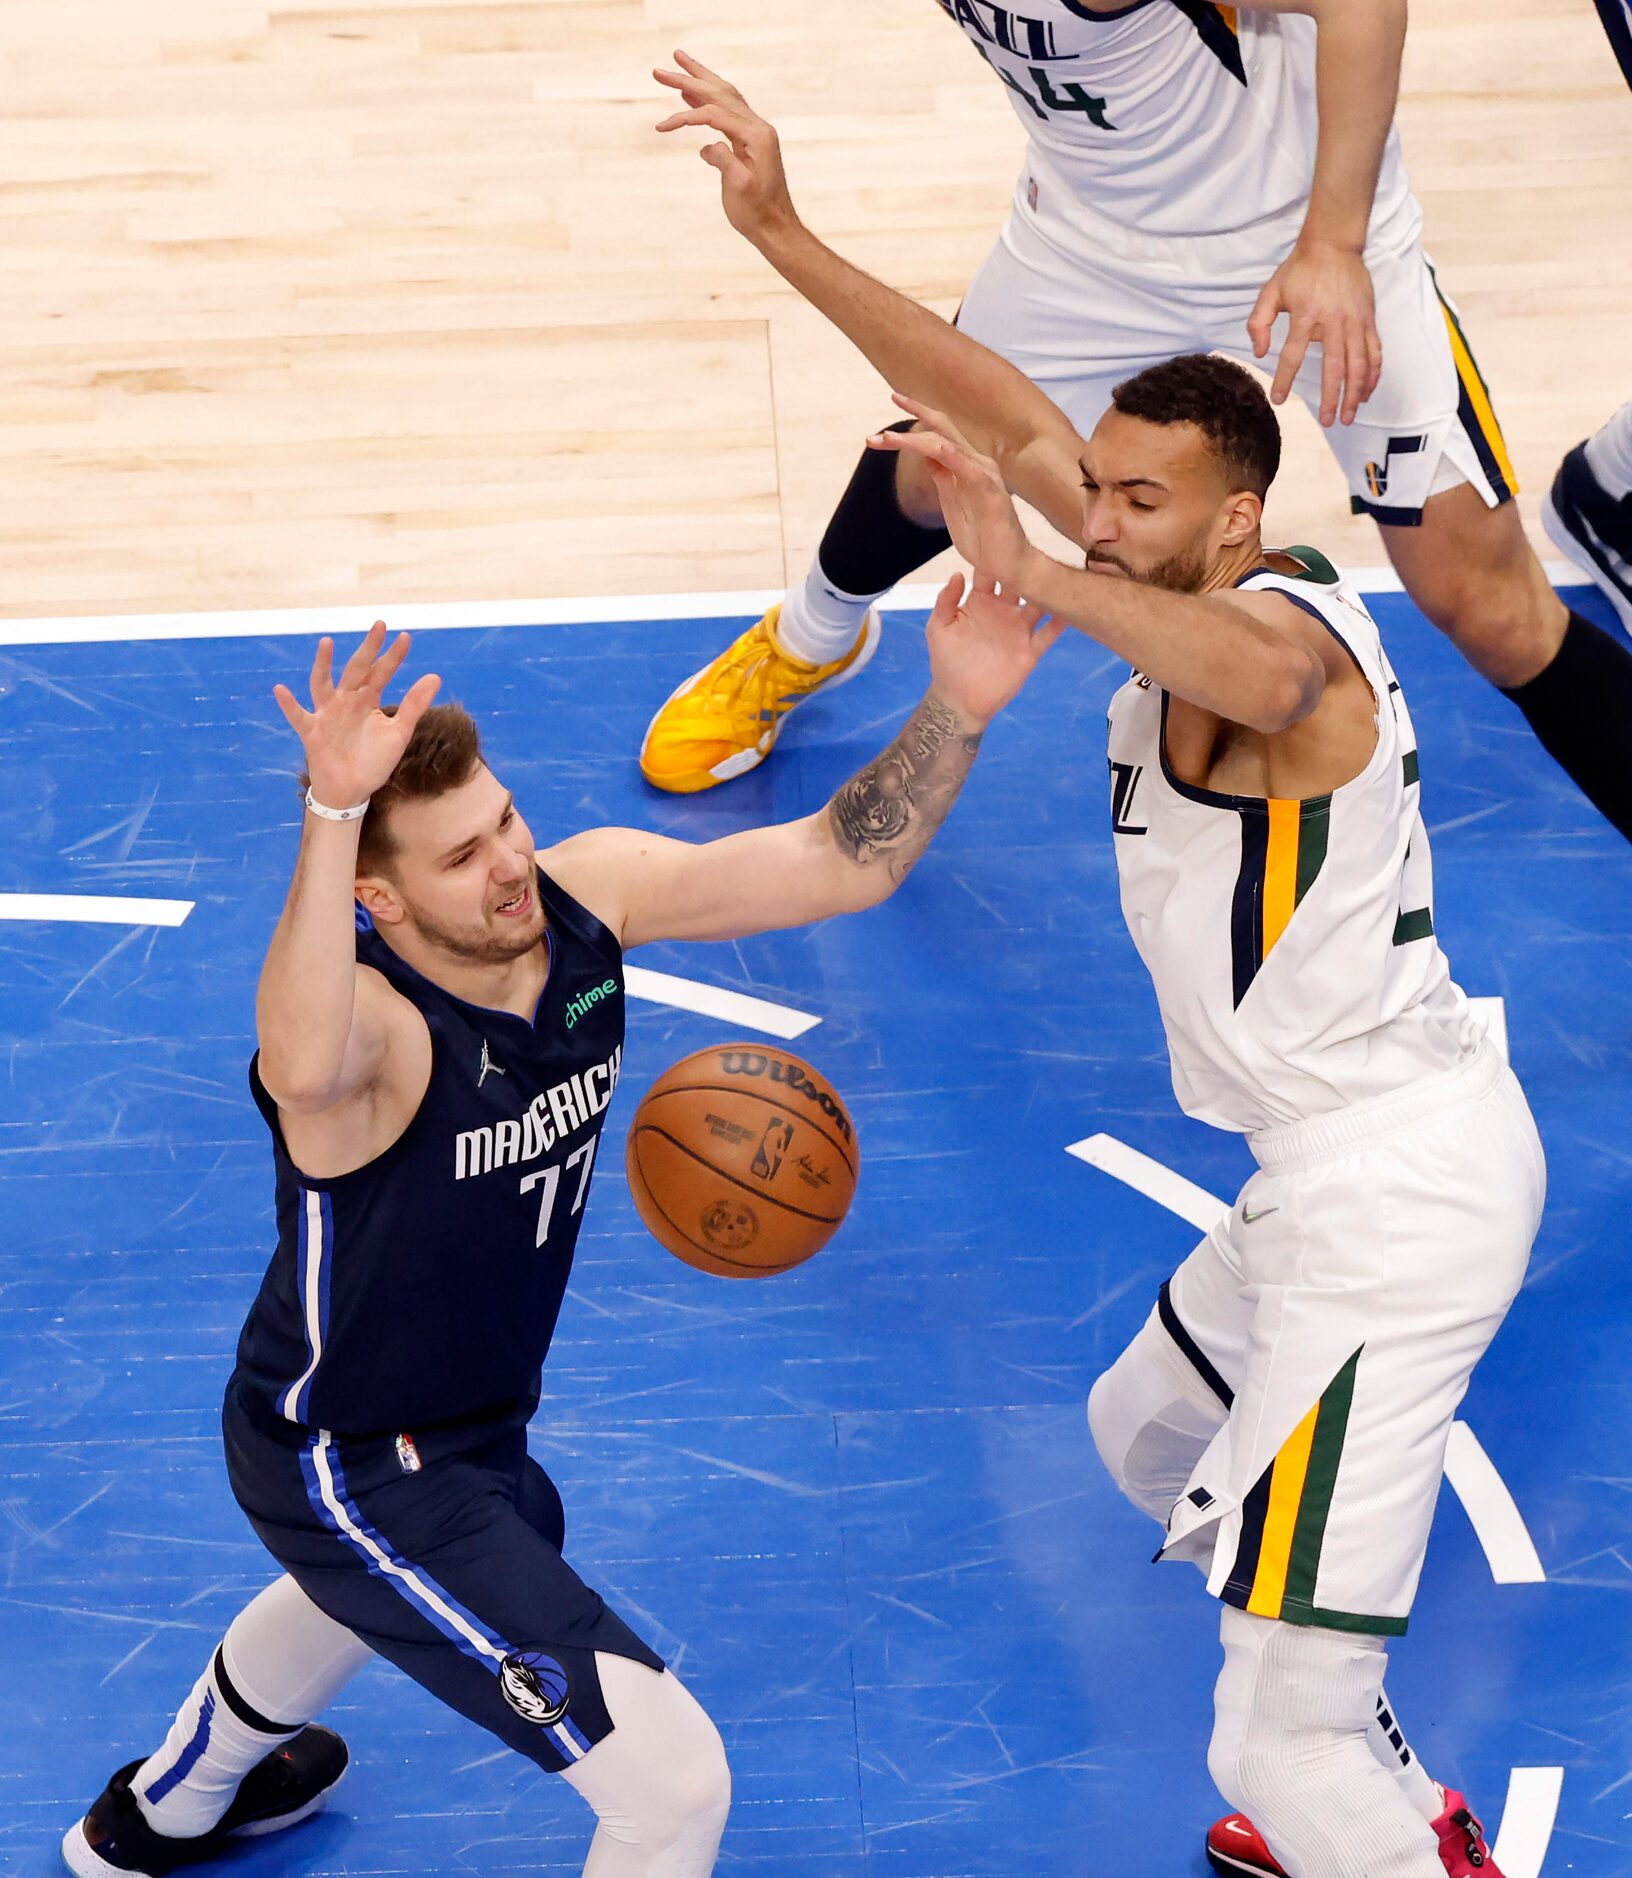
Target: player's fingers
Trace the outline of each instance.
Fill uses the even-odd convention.
[[[332,675],[333,640],[326,636],[318,641],[310,676],[310,687],[314,706],[320,706],[334,693]]]
[[[426,674],[416,681],[405,695],[397,709],[394,721],[401,732],[405,746],[422,717],[433,701],[442,681],[438,674]]]
[[[737,141],[745,141],[749,125],[741,116],[718,104],[708,104],[695,109],[673,113],[655,126],[659,132],[669,132],[680,128],[701,127],[717,130]]]
[[[1367,370],[1362,401],[1369,398],[1375,391],[1380,380],[1384,357],[1382,345],[1374,319],[1367,319],[1365,335],[1365,348],[1367,356]]]
[[[1351,321],[1348,326],[1341,420],[1345,425],[1352,425],[1357,415],[1360,403],[1368,392],[1369,363],[1363,325],[1357,321]]]
[[[995,576],[983,571],[978,564],[974,567],[972,591],[976,594],[993,596],[997,595],[998,585]]]
[[[1346,345],[1346,323],[1333,331],[1330,323],[1321,339],[1322,378],[1320,423],[1328,428],[1335,422],[1345,389]]]
[[[1055,644],[1066,628],[1067,622],[1032,606],[1032,610],[1037,616],[1031,624],[1031,641],[1036,657],[1040,658]]]
[[[1262,288],[1247,322],[1246,329],[1253,343],[1255,357],[1265,357],[1271,341],[1274,322],[1281,308],[1277,282],[1273,279]]]
[[[1272,403],[1283,403],[1291,390],[1305,357],[1311,330],[1306,326],[1301,327],[1295,324],[1282,349],[1270,393]]]
[[[674,54],[676,62],[686,73],[717,88],[723,93],[740,100],[742,96],[739,90],[721,75],[713,71],[691,55],[677,48]]]
[[[298,734],[302,734],[311,716],[299,703],[292,692],[284,685],[277,683],[273,688],[274,698],[289,724]]]
[[[356,688],[364,682],[384,642],[385,630],[384,621],[375,621],[342,669],[340,688]]]
[[[411,645],[411,635],[404,631],[376,662],[369,676],[369,687],[377,696],[381,695],[404,661]]]

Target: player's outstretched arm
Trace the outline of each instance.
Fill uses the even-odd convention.
[[[824,245],[800,220],[788,191],[776,130],[753,111],[736,87],[683,52],[674,54],[681,70],[656,70],[657,82],[679,92],[686,106],[657,125],[661,132],[708,127],[727,140],[706,145],[700,154],[720,175],[723,207],[729,221],[796,290],[840,329],[895,389],[951,412],[963,430],[1003,467],[1012,487],[1063,532],[1074,534],[1080,525],[1081,503],[1077,465],[1083,445],[1068,417],[1017,369],[919,304],[867,275]]]
[[[318,1113],[352,1095],[378,1074],[390,1041],[394,1007],[403,1001],[356,962],[354,896],[361,819],[331,820],[307,807],[292,885],[268,949],[257,989],[257,1025],[261,1081],[280,1107],[299,1113]],[[383,691],[409,651],[407,633],[386,651],[384,623],[377,621],[335,680],[332,640],[321,639],[311,671],[310,711],[281,683],[273,692],[286,719],[302,740],[311,798],[330,811],[356,808],[389,778],[441,680],[428,674],[413,685],[392,717],[380,709]]]
[[[965,602],[963,577],[954,574],[938,599],[927,630],[932,686],[895,737],[815,815],[695,845],[629,829],[599,829],[569,840],[540,857],[547,871],[617,928],[626,947],[660,939],[718,940],[799,925],[879,903],[903,881],[946,819],[973,765],[987,724],[1011,700],[1062,629],[1017,599],[988,588],[978,624]]]

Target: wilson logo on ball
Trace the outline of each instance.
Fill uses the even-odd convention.
[[[849,1118],[837,1102],[808,1076],[802,1065],[762,1051],[724,1050],[718,1054],[723,1074],[748,1077],[766,1077],[795,1091],[819,1108],[834,1124],[848,1143],[853,1137]]]

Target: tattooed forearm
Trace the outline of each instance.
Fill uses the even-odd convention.
[[[861,866],[883,861],[893,884],[899,882],[913,866],[949,813],[978,752],[982,733],[968,729],[964,720],[931,690],[892,743],[838,792],[829,805],[829,824],[840,852]]]

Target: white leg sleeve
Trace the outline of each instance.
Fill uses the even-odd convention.
[[[1198,1461],[1227,1416],[1223,1405],[1190,1366],[1153,1312],[1117,1360],[1094,1384],[1087,1403],[1090,1429],[1103,1462],[1123,1495],[1164,1526]]]
[[[141,1813],[156,1832],[178,1837],[196,1836],[212,1828],[231,1802],[244,1775],[324,1707],[370,1656],[367,1646],[316,1608],[290,1577],[280,1577],[239,1614],[178,1713],[163,1746],[135,1773],[132,1784]]]
[[[243,1698],[263,1715],[297,1727],[319,1714],[373,1655],[366,1644],[315,1606],[290,1576],[284,1574],[246,1606],[228,1629],[222,1645],[227,1673]]]
[[[599,1819],[583,1878],[706,1878],[713,1872],[730,1802],[730,1777],[720,1736],[709,1716],[676,1676],[612,1654],[596,1652],[596,1665],[613,1732],[559,1776],[587,1800]]]
[[[1435,1834],[1372,1751],[1366,1735],[1375,1722],[1387,1653],[1381,1638],[1288,1625],[1224,1607],[1221,1628],[1226,1660],[1215,1691],[1215,1725],[1208,1758],[1210,1772],[1228,1803],[1252,1819],[1291,1878],[1348,1878],[1363,1865],[1367,1878],[1445,1878]]]
[[[1403,1735],[1385,1688],[1380,1690],[1374,1716],[1367,1734],[1368,1745],[1379,1762],[1391,1775],[1410,1804],[1425,1820],[1432,1822],[1446,1809],[1443,1791],[1428,1775]]]

